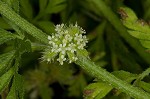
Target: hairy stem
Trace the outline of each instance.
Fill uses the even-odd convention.
[[[48,40],[46,34],[41,31],[41,30],[37,28],[33,25],[21,17],[16,13],[5,3],[0,0],[0,13],[12,22],[21,28],[34,37],[40,41],[47,44],[48,42]]]
[[[90,60],[85,57],[81,56],[77,57],[80,59],[77,61],[76,60],[76,64],[80,66],[90,74],[95,77],[97,77],[97,78],[102,80],[110,84],[116,88],[124,92],[134,98],[139,99],[149,99],[150,95],[150,94],[149,94],[146,92],[145,92],[142,90],[136,87],[134,87],[131,85],[119,79],[110,73],[108,72],[104,69],[99,66],[96,65]]]
[[[138,40],[135,39],[131,36],[129,34],[126,30],[124,26],[122,24],[118,17],[116,15],[111,9],[111,8],[106,5],[103,0],[91,0],[91,4],[92,2],[97,9],[98,11],[99,9],[99,12],[103,14],[107,20],[111,23],[118,32],[136,51],[146,62],[150,64],[150,54],[146,53],[145,50],[141,45]]]

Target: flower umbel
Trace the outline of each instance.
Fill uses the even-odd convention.
[[[54,33],[50,36],[48,36],[49,44],[48,48],[45,51],[43,55],[43,59],[48,61],[49,63],[52,60],[58,55],[58,57],[57,61],[59,61],[62,66],[64,61],[69,61],[69,63],[76,61],[78,59],[77,56],[78,54],[82,54],[87,56],[88,55],[86,50],[83,48],[85,47],[87,42],[88,42],[86,36],[82,34],[85,34],[86,33],[85,30],[84,30],[76,24],[75,25],[71,25],[67,26],[64,24],[58,24],[60,25],[56,25],[55,28],[56,33],[54,35]]]

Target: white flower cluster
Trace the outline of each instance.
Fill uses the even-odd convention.
[[[59,55],[58,59],[56,60],[59,61],[62,66],[63,64],[63,62],[69,60],[69,64],[70,63],[77,60],[76,54],[78,50],[83,50],[86,45],[87,41],[88,43],[86,36],[84,35],[83,37],[83,34],[87,33],[84,31],[86,30],[84,30],[76,24],[74,25],[69,25],[69,27],[65,26],[67,25],[61,24],[60,25],[56,25],[55,32],[56,30],[56,33],[51,35],[52,36],[48,36],[48,38],[50,46],[49,50],[51,54],[53,53],[57,54],[54,56]],[[51,57],[47,57],[47,61],[51,61]]]

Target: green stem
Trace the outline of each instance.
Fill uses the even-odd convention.
[[[111,8],[106,5],[103,0],[90,0],[94,5],[100,13],[102,13],[105,17],[114,27],[127,42],[133,47],[136,51],[146,62],[150,64],[150,54],[146,53],[145,50],[141,45],[138,40],[135,39],[131,36],[129,34],[126,30],[126,29],[122,24],[118,17],[116,15],[111,9]]]
[[[0,0],[0,13],[12,22],[18,26],[22,29],[24,30],[31,35],[40,41],[47,44],[48,42],[47,35],[41,31],[41,30],[37,28],[33,25],[21,17],[16,13],[5,3]]]
[[[144,77],[149,75],[150,73],[150,68],[147,69],[143,72],[141,74],[140,73],[138,77],[133,84],[138,86],[139,83]]]
[[[77,62],[76,60],[76,64],[80,66],[90,74],[93,76],[99,78],[97,79],[101,79],[106,82],[110,84],[116,88],[124,92],[134,98],[139,99],[148,99],[150,98],[150,94],[149,94],[146,92],[145,92],[142,90],[136,87],[134,87],[131,85],[115,77],[115,76],[108,72],[104,69],[99,66],[96,65],[90,60],[85,57],[80,56],[78,57],[79,59]]]

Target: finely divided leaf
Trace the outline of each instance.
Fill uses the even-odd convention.
[[[21,75],[17,74],[14,76],[12,87],[11,85],[11,87],[10,91],[6,99],[19,99],[17,98],[21,99],[25,99],[23,98],[24,96],[24,86],[23,85],[24,81]]]
[[[140,40],[141,44],[146,48],[150,49],[150,41],[144,40]]]
[[[143,81],[140,81],[138,84],[138,86],[144,89],[145,91],[150,92],[150,83],[147,83]]]
[[[149,33],[145,33],[137,31],[134,31],[128,30],[129,34],[137,38],[137,39],[146,40],[150,40],[150,31]]]
[[[9,69],[13,59],[15,55],[15,51],[10,51],[12,52],[5,53],[1,55],[0,56],[0,77],[5,71],[6,73],[7,69]]]
[[[105,83],[99,82],[97,83],[93,83],[87,86],[84,90],[83,95],[84,93],[84,98],[87,99],[100,99],[106,96],[112,89],[113,88],[109,85]]]
[[[31,50],[31,44],[30,40],[18,40],[16,43],[16,49],[19,50],[20,54],[23,54],[25,52],[30,52]]]
[[[12,67],[11,69],[0,77],[0,93],[4,90],[9,83],[14,73],[14,68]]]
[[[123,25],[125,25],[128,29],[129,34],[136,38],[140,40],[141,44],[146,48],[150,48],[150,27],[149,23],[148,23],[145,21],[141,19],[138,19],[135,13],[129,8],[120,8],[119,10],[119,14],[120,13],[122,17]]]
[[[49,34],[55,33],[55,27],[53,23],[49,21],[38,21],[37,24],[43,31]]]
[[[2,29],[6,29],[10,30],[11,28],[7,22],[6,24],[6,22],[1,16],[0,18],[0,26]]]
[[[16,38],[17,36],[3,29],[0,29],[0,44],[2,44],[8,41]]]
[[[29,18],[27,19],[32,19],[33,17],[33,9],[31,5],[30,0],[20,0],[20,10],[22,11],[20,11],[22,15],[23,13],[24,17]]]
[[[40,12],[45,10],[45,9],[47,5],[49,0],[39,0]]]
[[[66,7],[66,0],[50,0],[46,9],[46,12],[50,14],[52,13],[56,13],[62,10]]]
[[[52,97],[53,93],[52,88],[48,88],[50,87],[44,84],[41,84],[40,89],[40,95],[42,99],[52,99]]]
[[[24,87],[24,81],[23,76],[22,76],[19,74],[17,74],[16,77],[16,91],[17,89],[19,96],[18,94],[19,98],[20,99],[24,99],[24,90],[25,92]]]
[[[74,80],[72,80],[71,84],[68,90],[68,95],[72,97],[75,96],[81,96],[81,94],[86,86],[87,84],[87,83],[83,74],[81,74],[79,75],[75,77],[74,76]],[[68,81],[69,83],[69,80]]]
[[[10,91],[6,99],[17,99],[18,98],[17,95],[15,88],[15,83],[14,81],[11,87]]]
[[[120,79],[121,79],[129,83],[130,83],[138,77],[138,75],[130,73],[130,72],[125,71],[121,70],[122,71],[116,71],[112,72],[112,74],[119,78]]]

